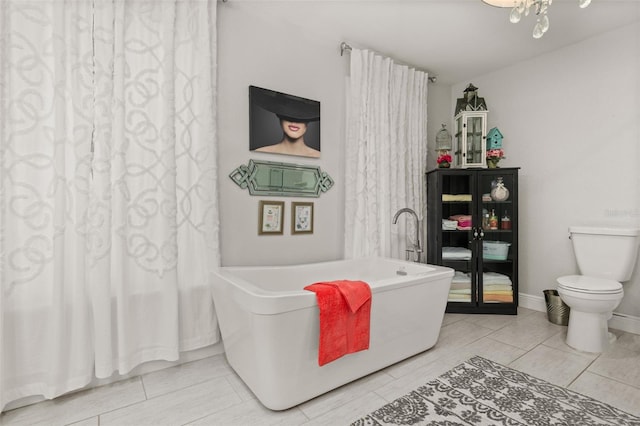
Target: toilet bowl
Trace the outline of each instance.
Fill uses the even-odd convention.
[[[557,279],[557,290],[561,299],[570,309],[566,343],[574,349],[587,352],[603,352],[616,337],[608,331],[608,321],[611,317],[615,308],[619,305],[624,295],[622,283],[630,279],[636,262],[640,237],[640,230],[632,228],[590,227],[570,227],[569,231],[578,267],[582,275],[568,275]]]
[[[570,308],[569,322],[567,332],[566,343],[575,349],[587,352],[603,352],[615,338],[613,334],[608,332],[608,321],[613,311],[620,303],[624,295],[622,284],[614,280],[576,275],[558,278],[558,293],[560,297]]]

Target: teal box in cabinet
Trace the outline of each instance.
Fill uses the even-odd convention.
[[[506,242],[500,241],[483,241],[483,258],[489,260],[507,260],[509,248],[511,244]]]

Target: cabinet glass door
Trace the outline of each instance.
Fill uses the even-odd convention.
[[[514,212],[514,195],[508,190],[515,187],[513,174],[501,174],[499,170],[493,173],[484,173],[480,179],[481,205],[481,222],[482,231],[480,268],[482,273],[477,275],[479,283],[478,290],[479,300],[484,304],[505,303],[514,303],[514,253],[516,240],[514,225],[518,222],[512,219]]]
[[[442,238],[441,253],[442,264],[455,269],[455,275],[452,282],[448,302],[469,303],[478,301],[473,291],[474,285],[473,279],[475,270],[473,259],[475,259],[473,251],[473,233],[475,225],[473,221],[473,207],[475,202],[472,189],[473,181],[471,174],[456,173],[449,175],[444,175],[442,181],[442,227],[441,234]]]

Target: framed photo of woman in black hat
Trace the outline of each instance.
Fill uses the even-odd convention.
[[[320,158],[320,102],[300,97],[253,86],[249,86],[250,114],[250,151]]]

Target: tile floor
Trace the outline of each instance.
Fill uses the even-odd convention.
[[[426,382],[476,354],[603,401],[640,417],[640,336],[616,331],[617,341],[608,351],[599,355],[576,352],[563,343],[567,328],[549,323],[545,313],[520,308],[518,316],[446,314],[438,343],[434,348],[283,412],[273,412],[263,407],[230,368],[223,355],[216,356],[119,382],[3,413],[0,417],[1,425],[209,425],[345,425]]]

